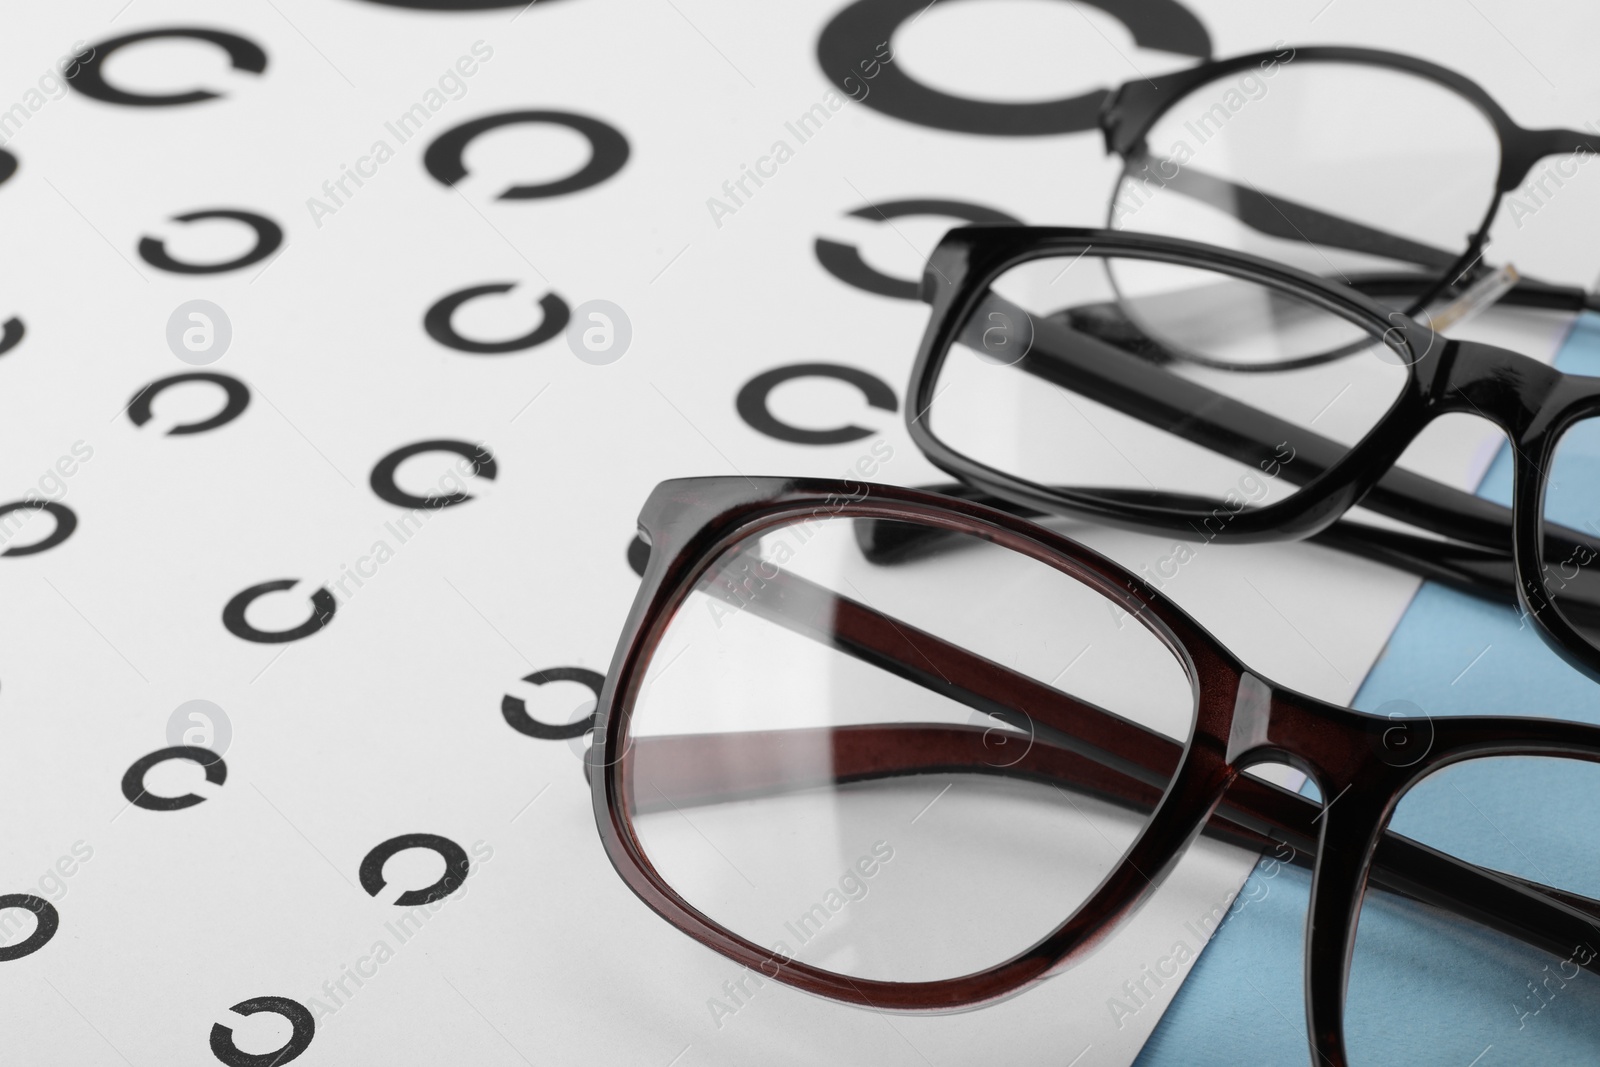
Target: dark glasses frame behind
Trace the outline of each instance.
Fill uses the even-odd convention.
[[[1546,473],[1561,434],[1576,421],[1600,414],[1600,379],[1564,374],[1528,356],[1486,344],[1450,339],[1352,289],[1264,259],[1193,242],[1132,232],[1069,228],[974,226],[950,231],[930,256],[920,295],[933,309],[910,379],[905,410],[909,435],[931,462],[969,485],[1016,507],[1130,528],[1239,543],[1318,537],[1338,547],[1491,597],[1519,602],[1552,647],[1575,667],[1600,681],[1600,651],[1564,612],[1587,623],[1591,609],[1600,622],[1600,578],[1580,569],[1576,576],[1556,574],[1545,562],[1542,547],[1600,560],[1600,540],[1542,521]],[[1174,411],[1186,412],[1185,431],[1193,442],[1250,465],[1290,441],[1297,459],[1282,475],[1299,488],[1287,499],[1233,512],[1220,530],[1206,527],[1218,502],[1189,496],[1039,485],[975,460],[942,441],[932,412],[941,366],[984,302],[995,299],[989,287],[1003,272],[1032,259],[1089,255],[1158,262],[1232,276],[1365,326],[1405,368],[1406,380],[1392,406],[1358,442],[1349,447],[1171,372],[1160,359],[1049,318],[1032,321],[1031,348],[1013,367],[1154,424]],[[1510,509],[1394,465],[1408,446],[1435,418],[1452,413],[1474,414],[1497,425],[1513,444],[1515,488]],[[1366,526],[1340,517],[1357,505],[1449,540]]]
[[[1157,184],[1222,208],[1264,235],[1390,258],[1419,268],[1415,274],[1373,275],[1354,282],[1370,294],[1405,295],[1412,312],[1488,269],[1481,264],[1490,229],[1506,195],[1521,186],[1540,160],[1581,151],[1600,152],[1600,133],[1561,129],[1527,129],[1518,125],[1490,94],[1470,78],[1448,68],[1407,54],[1357,47],[1315,46],[1292,49],[1293,64],[1343,64],[1401,71],[1433,83],[1463,98],[1488,119],[1499,141],[1500,161],[1494,189],[1475,228],[1463,234],[1464,248],[1434,248],[1264,192],[1258,188],[1185,174],[1156,177]],[[1283,59],[1281,52],[1265,51],[1210,61],[1151,80],[1138,77],[1109,93],[1098,118],[1108,152],[1124,159],[1122,181],[1148,171],[1151,160],[1146,139],[1153,126],[1177,104],[1206,84]],[[1600,310],[1600,293],[1523,278],[1503,299],[1508,305],[1556,310]]]

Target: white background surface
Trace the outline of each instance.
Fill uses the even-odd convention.
[[[606,666],[637,581],[623,559],[638,505],[660,478],[701,473],[842,475],[875,441],[811,448],[770,440],[739,420],[732,399],[754,373],[795,362],[837,362],[870,370],[902,393],[925,309],[855,290],[822,271],[810,249],[817,236],[856,241],[878,269],[910,279],[946,222],[908,219],[892,228],[843,216],[866,203],[926,196],[972,201],[1035,223],[1097,224],[1116,174],[1095,133],[997,139],[924,129],[850,103],[734,216],[715,226],[704,203],[827,92],[814,42],[838,0],[755,8],[706,0],[566,0],[525,10],[427,15],[354,0],[243,0],[228,4],[109,2],[12,8],[0,44],[0,108],[75,43],[164,26],[210,26],[249,37],[269,53],[264,76],[235,73],[207,45],[166,43],[122,52],[106,71],[124,85],[155,91],[205,84],[227,95],[199,106],[115,108],[71,93],[40,108],[8,145],[22,167],[0,190],[0,319],[20,314],[29,334],[0,364],[0,500],[18,499],[78,440],[94,448],[61,498],[81,520],[73,538],[46,554],[0,559],[0,892],[25,892],[80,839],[94,849],[57,901],[62,927],[44,951],[0,965],[0,1025],[8,1063],[208,1064],[210,1026],[223,1021],[248,1052],[276,1049],[288,1032],[273,1015],[240,1020],[227,1006],[268,993],[307,1001],[380,938],[397,909],[354,885],[361,858],[381,840],[419,830],[492,847],[466,888],[320,1028],[302,1063],[1070,1063],[1090,1067],[1131,1062],[1156,1011],[1112,1027],[1103,991],[1133,976],[1234,885],[1243,870],[1202,853],[1091,964],[1001,1006],[945,1018],[886,1018],[768,985],[718,1028],[706,1006],[738,968],[669,928],[627,892],[601,853],[580,768],[567,745],[513,733],[498,710],[508,692],[546,722],[564,722],[584,691],[517,681],[533,669]],[[1578,6],[1465,0],[1426,5],[1195,2],[1219,56],[1289,43],[1363,43],[1411,50],[1474,76],[1529,127],[1600,120],[1594,12]],[[1411,579],[1307,546],[1209,547],[1167,589],[1262,673],[1331,700],[1352,695],[1413,590]],[[1051,0],[954,0],[895,37],[896,62],[945,91],[1007,101],[1056,98],[1189,62],[1136,48],[1118,20],[1094,8]],[[221,606],[247,585],[293,576],[301,586],[258,604],[251,620],[272,629],[304,618],[304,595],[365,553],[397,512],[366,486],[373,464],[396,447],[436,437],[486,442],[500,466],[470,504],[437,513],[314,637],[282,647],[242,642],[220,626]],[[421,331],[422,313],[445,293],[491,281],[519,282],[513,297],[457,316],[464,333],[520,334],[539,294],[617,302],[633,320],[633,348],[613,366],[586,366],[559,339],[513,356],[475,357],[440,347]],[[472,118],[525,107],[577,111],[617,126],[633,152],[617,177],[571,197],[496,202],[503,185],[561,176],[583,159],[583,144],[562,132],[510,127],[475,143],[458,196],[426,175],[419,153],[439,132]],[[172,422],[215,409],[211,390],[170,391],[143,429],[119,413],[144,383],[187,370],[165,347],[166,316],[193,297],[216,301],[233,319],[233,348],[211,369],[244,379],[253,399],[242,417],[206,435],[163,437]],[[193,697],[216,701],[233,722],[227,783],[184,812],[127,809],[118,784],[129,763],[163,746],[170,711]],[[1587,171],[1523,229],[1502,224],[1494,257],[1555,281],[1589,281],[1600,180]],[[495,56],[339,213],[315,223],[305,205],[479,39]],[[166,220],[211,206],[260,211],[286,228],[286,250],[267,267],[205,277],[162,274],[134,254],[141,235],[165,236],[177,256],[227,258],[245,246],[222,226],[212,240]],[[891,416],[839,383],[811,380],[773,394],[774,411],[801,426],[871,426],[894,447],[883,481],[939,481]],[[1084,538],[1134,567],[1167,554],[1167,540],[1088,530]],[[438,861],[408,855],[388,865],[390,888],[432,882]],[[148,783],[173,794],[193,788],[198,769],[170,764]],[[1557,335],[1519,328],[1517,347],[1547,357]],[[401,481],[420,491],[443,470],[423,457]]]

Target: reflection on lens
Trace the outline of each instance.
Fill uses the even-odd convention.
[[[1410,1063],[1588,1065],[1600,1055],[1600,927],[1580,921],[1570,943],[1547,951],[1480,924],[1370,886],[1362,905],[1348,990],[1346,1036],[1354,1067]],[[1392,831],[1463,862],[1592,899],[1600,899],[1600,852],[1584,843],[1593,837],[1587,801],[1600,787],[1600,765],[1574,759],[1501,757],[1470,760],[1433,773],[1404,796],[1389,826]]]
[[[1500,161],[1499,139],[1489,119],[1464,97],[1416,75],[1373,66],[1295,58],[1285,49],[1282,58],[1199,85],[1158,118],[1145,139],[1146,150],[1130,159],[1111,206],[1111,226],[1184,237],[1267,257],[1334,280],[1350,281],[1378,295],[1421,296],[1419,284],[1396,285],[1394,279],[1438,278],[1460,257],[1493,202]]]
[[[1600,417],[1577,421],[1561,434],[1547,471],[1541,529],[1541,569],[1545,596],[1557,612],[1592,644],[1600,645]]]
[[[1162,640],[1119,604],[1048,564],[967,535],[945,535],[940,550],[911,561],[880,566],[863,556],[856,521],[823,515],[774,529],[736,545],[716,560],[672,618],[634,706],[620,769],[625,809],[648,860],[671,887],[712,921],[774,953],[851,977],[898,981],[946,980],[997,965],[1036,944],[1070,916],[1118,862],[1152,812],[1192,725],[1194,697],[1187,671]],[[1073,753],[1060,731],[1086,716],[1153,768],[1140,780]]]
[[[1328,362],[1361,352],[1381,353],[1383,334],[1374,337],[1371,329],[1335,315],[1301,298],[1224,274],[1156,261],[1108,257],[1104,262],[1116,293],[1115,304],[1130,324],[1172,358],[1234,370],[1290,370],[1309,363]]]
[[[925,423],[940,442],[982,465],[1048,490],[1079,489],[1123,503],[1153,504],[1189,512],[1198,539],[1210,540],[1244,510],[1284,500],[1370,432],[1403,391],[1409,373],[1387,345],[1394,335],[1382,321],[1350,318],[1295,295],[1218,271],[1090,250],[1044,258],[1012,267],[995,280],[965,323],[938,370]]]

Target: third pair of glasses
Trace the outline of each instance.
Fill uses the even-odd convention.
[[[1312,538],[1484,596],[1521,604],[1569,663],[1600,677],[1600,413],[1593,379],[1560,373],[1513,352],[1448,339],[1430,327],[1490,303],[1563,312],[1600,308],[1595,293],[1491,271],[1484,258],[1490,226],[1542,162],[1541,177],[1519,195],[1512,212],[1550,204],[1596,155],[1600,132],[1524,129],[1469,78],[1414,57],[1366,49],[1316,47],[1245,55],[1117,89],[1101,114],[1107,146],[1126,161],[1105,231],[973,228],[953,233],[930,258],[921,292],[935,309],[908,390],[907,420],[916,444],[970,494],[1014,507],[1166,532],[1191,542]],[[1405,454],[1422,430],[1447,414],[1487,419],[1512,439],[1515,489],[1509,507],[1474,494],[1498,443],[1458,424],[1433,448]],[[1365,522],[1343,517],[1359,503]]]
[[[1182,237],[1256,254],[1350,285],[1412,313],[1490,273],[1485,256],[1494,224],[1557,229],[1564,208],[1550,206],[1584,196],[1573,188],[1600,150],[1600,130],[1591,118],[1585,129],[1524,129],[1478,84],[1455,71],[1412,56],[1362,47],[1288,47],[1211,62],[1155,79],[1134,78],[1108,96],[1099,120],[1108,150],[1122,157],[1124,167],[1110,203],[1107,227]],[[1522,279],[1504,299],[1513,306],[1567,310],[1600,309],[1600,297],[1580,288]]]

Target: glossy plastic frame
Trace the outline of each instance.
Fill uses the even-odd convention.
[[[929,259],[920,295],[933,309],[910,379],[905,415],[912,440],[935,465],[978,490],[1023,509],[1085,517],[1112,525],[1236,543],[1316,537],[1335,546],[1485,596],[1521,604],[1552,647],[1577,669],[1600,681],[1600,654],[1551,603],[1555,578],[1540,558],[1541,535],[1600,556],[1600,543],[1580,532],[1543,526],[1544,473],[1561,435],[1574,421],[1600,413],[1600,378],[1567,375],[1524,355],[1486,344],[1449,339],[1352,289],[1265,259],[1184,240],[1130,232],[1072,228],[976,226],[950,230]],[[1038,341],[1016,367],[1081,390],[1092,376],[1094,400],[1150,421],[1173,409],[1190,412],[1185,432],[1223,455],[1269,454],[1279,441],[1292,440],[1298,456],[1283,476],[1301,485],[1287,500],[1234,512],[1219,531],[1204,526],[1217,503],[1173,494],[1136,497],[1105,490],[1042,487],[979,462],[944,444],[930,415],[941,365],[996,277],[1020,263],[1045,257],[1069,257],[1092,252],[1202,268],[1273,288],[1367,326],[1390,341],[1409,376],[1391,408],[1358,443],[1347,447],[1162,369],[1161,364],[1085,334],[1072,332],[1070,351]],[[1407,446],[1433,419],[1448,413],[1469,413],[1496,423],[1515,447],[1515,489],[1510,509],[1394,465]],[[1356,504],[1448,541],[1340,520]],[[1600,607],[1600,588],[1583,601]]]
[[[1309,1031],[1320,1062],[1342,1067],[1344,994],[1360,905],[1369,874],[1374,882],[1563,955],[1593,932],[1600,902],[1457,860],[1383,829],[1402,794],[1425,775],[1455,761],[1489,755],[1561,756],[1600,762],[1600,728],[1546,719],[1467,717],[1407,723],[1426,733],[1427,751],[1398,767],[1392,756],[1396,721],[1332,705],[1278,686],[1250,671],[1182,610],[1106,558],[1037,524],[983,505],[908,489],[828,480],[729,477],[673,480],[659,485],[641,512],[640,528],[652,551],[600,698],[589,766],[596,821],[606,852],[621,877],[650,908],[691,937],[748,968],[809,992],[876,1009],[947,1012],[999,1000],[1074,965],[1147,900],[1200,832],[1259,849],[1299,839],[1315,857],[1307,932],[1306,975]],[[695,804],[819,784],[783,779],[782,762],[762,759],[789,730],[632,740],[627,729],[653,655],[675,613],[725,551],[768,528],[819,517],[875,522],[914,521],[981,538],[1048,564],[1119,603],[1171,649],[1189,674],[1197,697],[1193,736],[1182,748],[1125,720],[846,598],[833,597],[830,629],[816,631],[804,580],[786,573],[770,597],[744,603],[766,616],[1002,720],[1031,727],[1033,762],[999,768],[986,760],[980,729],[917,723],[835,730],[833,782],[955,771],[1018,774],[1069,783],[1153,813],[1126,856],[1079,909],[1033,948],[990,969],[941,982],[901,983],[849,978],[781,957],[719,925],[687,902],[654,869],[633,828],[624,799],[634,745],[670,744],[677,780],[667,786]],[[1341,799],[1331,808],[1241,773],[1262,763],[1288,763],[1310,775],[1323,795]],[[715,766],[746,765],[740,782],[705,782],[699,772],[708,745],[719,745]]]
[[[1290,240],[1316,235],[1318,244],[1389,256],[1427,269],[1418,276],[1373,276],[1356,283],[1369,291],[1391,291],[1395,284],[1430,282],[1415,294],[1414,308],[1427,303],[1447,289],[1487,270],[1481,261],[1490,230],[1505,195],[1520,186],[1540,160],[1559,154],[1600,150],[1600,135],[1565,129],[1524,129],[1476,82],[1448,68],[1410,55],[1357,47],[1317,46],[1291,49],[1294,65],[1326,63],[1374,67],[1405,72],[1456,93],[1481,113],[1492,126],[1500,144],[1500,164],[1493,193],[1476,228],[1461,250],[1432,249],[1280,197],[1270,199],[1254,188],[1235,186],[1228,191],[1242,222],[1264,233]],[[1210,61],[1151,80],[1132,79],[1107,96],[1098,119],[1108,152],[1121,156],[1126,164],[1118,185],[1148,162],[1147,134],[1163,115],[1200,86],[1281,58],[1282,52],[1267,51]],[[1600,310],[1600,294],[1525,278],[1502,299],[1508,305],[1564,310]]]

